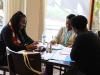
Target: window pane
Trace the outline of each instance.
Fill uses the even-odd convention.
[[[4,13],[3,10],[3,6],[4,0],[0,0],[0,33],[3,27],[3,17]]]
[[[79,15],[77,14],[82,15],[83,15],[87,17],[88,19],[89,9],[90,0],[47,0],[47,8],[45,22],[46,22],[45,25],[46,34],[47,36],[46,35],[47,42],[51,41],[53,35],[55,37],[57,34],[60,28],[66,26],[65,24],[66,20],[66,16],[70,14],[72,14]]]
[[[100,0],[95,0],[94,6],[93,19],[92,27],[92,31],[95,32],[99,30],[100,30]]]

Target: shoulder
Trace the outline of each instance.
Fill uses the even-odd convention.
[[[10,26],[7,24],[8,25],[4,26],[1,32],[1,33],[10,32],[11,30]]]
[[[84,40],[88,40],[90,38],[95,35],[92,31],[88,31],[77,35],[76,39],[80,40],[80,41]]]
[[[66,27],[61,27],[61,29],[66,29]]]
[[[60,31],[65,31],[66,27],[62,27],[61,26]]]
[[[6,27],[5,25],[2,30],[8,29],[6,30],[10,29],[10,27],[7,23]]]
[[[79,37],[85,37],[83,38],[87,37],[86,38],[91,36],[95,36],[96,34],[91,31],[89,31],[79,34]]]

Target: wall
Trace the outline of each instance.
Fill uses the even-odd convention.
[[[27,18],[27,22],[26,31],[29,36],[35,41],[39,40],[38,39],[39,29],[39,16],[40,4],[40,0],[27,0],[26,13]]]

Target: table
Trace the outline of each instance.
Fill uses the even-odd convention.
[[[46,64],[46,75],[52,75],[53,73],[53,66],[55,65],[56,66],[65,67],[71,69],[76,65],[76,62],[72,62],[64,61],[52,60],[47,60],[49,61],[45,60],[41,60],[41,62]]]
[[[64,67],[71,69],[76,65],[76,62],[63,61],[59,60],[52,60],[48,59],[50,60],[41,59],[41,62],[46,64],[46,74],[44,75],[52,75],[53,73],[53,68],[54,64],[55,66]]]
[[[59,60],[54,60],[48,59],[50,60],[41,59],[41,63],[45,63],[46,64],[46,68],[45,72],[46,74],[44,75],[53,75],[53,66],[65,67],[71,69],[76,65],[76,62],[63,61]],[[53,53],[57,50],[52,50],[53,52]]]

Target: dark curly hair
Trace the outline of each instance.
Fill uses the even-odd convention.
[[[27,17],[20,11],[17,12],[12,16],[10,20],[11,22],[11,24],[14,30],[15,34],[18,34],[19,32],[19,24],[22,17],[26,17],[25,18]],[[26,28],[26,25],[25,26]]]
[[[15,36],[16,38],[16,34],[18,36],[20,40],[22,40],[21,37],[21,35],[19,31],[19,26],[21,18],[23,17],[27,18],[26,17],[21,11],[16,12],[13,16],[12,16],[10,20],[11,22],[12,27],[14,30]],[[24,31],[26,27],[26,23],[25,26],[21,31]]]

